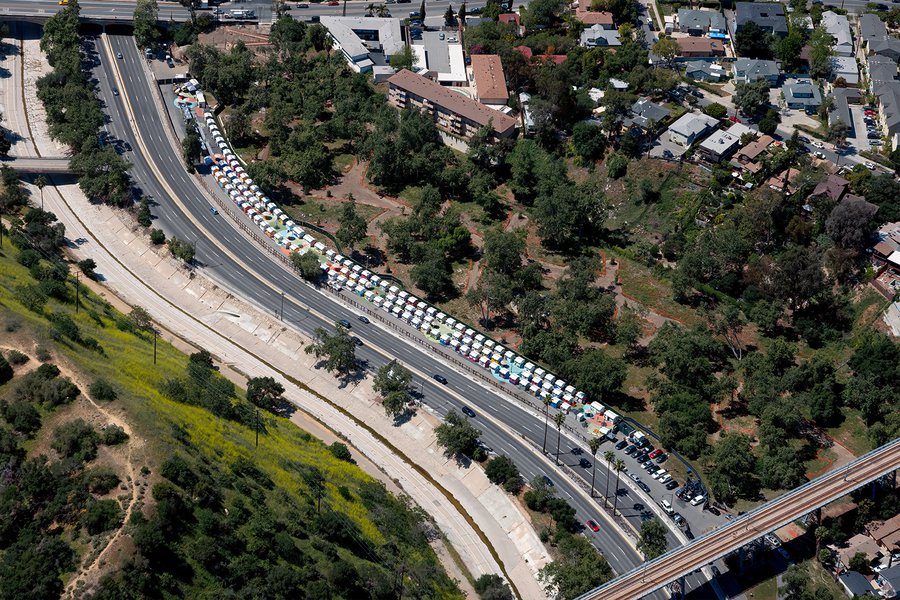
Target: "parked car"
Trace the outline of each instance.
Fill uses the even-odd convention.
[[[621,450],[625,448],[630,444],[627,440],[620,440],[615,446],[616,450]]]
[[[706,500],[705,496],[701,495],[697,495],[689,502],[693,506],[697,506],[704,503]]]
[[[652,459],[656,458],[658,455],[662,453],[662,450],[657,448],[650,452],[649,457]]]
[[[633,444],[631,444],[626,448],[625,453],[626,455],[630,455],[634,454],[637,450],[637,446]]]
[[[637,482],[641,482],[641,480],[639,476],[633,473],[630,473],[629,476],[633,481]]]
[[[867,161],[866,160],[865,165],[866,167],[871,170],[875,170],[875,166],[874,163]]]
[[[812,142],[812,145],[817,148],[821,148],[820,149],[824,148],[824,143],[820,141],[817,140],[817,141]]]
[[[666,484],[666,489],[671,491],[672,490],[678,487],[679,485],[677,481],[673,479]]]
[[[678,525],[682,525],[685,521],[683,517],[683,516],[676,512],[672,514],[672,517],[674,522]]]
[[[667,454],[663,453],[656,457],[655,461],[657,464],[661,464],[667,460]]]
[[[638,482],[637,483],[638,487],[644,491],[644,492],[649,494],[651,490],[647,484],[641,481],[640,481]]]
[[[587,527],[592,531],[594,532],[598,532],[600,528],[599,527],[595,521],[589,518],[586,522]]]
[[[707,507],[707,509],[710,513],[716,516],[720,516],[722,514],[721,513],[717,508],[713,506],[711,506]]]

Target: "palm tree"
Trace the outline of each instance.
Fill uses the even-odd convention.
[[[561,435],[561,427],[565,420],[565,414],[561,412],[554,415],[554,421],[557,427],[558,433],[557,439],[556,460],[556,464],[559,465],[559,450]]]
[[[542,453],[546,454],[546,444],[548,424],[548,420],[550,401],[550,397],[545,397],[542,399],[545,407],[545,426],[543,442],[542,447]]]
[[[592,499],[594,492],[594,484],[596,468],[596,454],[599,448],[602,443],[602,439],[597,437],[592,437],[589,442],[589,448],[591,452],[592,456],[592,469],[591,490],[590,494]]]
[[[41,210],[43,211],[44,207],[43,200],[43,190],[46,185],[47,181],[43,175],[38,175],[35,180],[35,186],[39,189],[41,198]]]
[[[608,487],[610,475],[612,468],[612,464],[616,457],[614,453],[610,449],[604,453],[604,458],[607,463],[607,474],[605,491],[604,498],[604,506],[606,506],[608,499]]]
[[[614,466],[617,475],[616,480],[614,495],[614,500],[613,515],[615,515],[617,507],[618,493],[617,494],[620,472],[625,469],[625,464],[623,460],[617,459]]]

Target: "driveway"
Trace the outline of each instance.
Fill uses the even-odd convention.
[[[867,137],[867,129],[864,120],[864,110],[862,106],[856,105],[850,105],[850,110],[853,121],[856,137],[852,138],[848,137],[848,141],[859,151],[868,150],[872,148],[870,141]]]

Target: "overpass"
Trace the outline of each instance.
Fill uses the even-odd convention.
[[[69,158],[61,157],[47,158],[11,157],[9,158],[0,160],[0,165],[4,165],[8,166],[20,174],[74,174],[69,165]]]
[[[686,544],[625,573],[605,584],[580,596],[577,600],[627,600],[641,598],[716,560],[846,494],[900,468],[900,437],[891,442],[855,460],[847,465],[831,471],[789,492]]]
[[[131,25],[136,0],[78,0],[81,10],[80,17],[83,22],[105,25]],[[57,0],[0,0],[0,21],[22,21],[42,24],[62,8]],[[177,22],[190,21],[190,12],[178,3],[162,1],[158,3],[159,8],[158,17],[160,22],[176,21]]]

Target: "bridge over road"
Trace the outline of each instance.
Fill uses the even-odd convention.
[[[779,528],[852,491],[900,468],[900,437],[840,468],[827,473],[791,491],[684,545],[640,566],[581,596],[576,600],[625,600],[641,598]]]
[[[17,158],[9,158],[0,160],[0,165],[7,165],[20,174],[46,174],[50,175],[59,174],[74,174],[69,165],[69,159],[64,157],[31,158],[25,157],[19,157]]]

